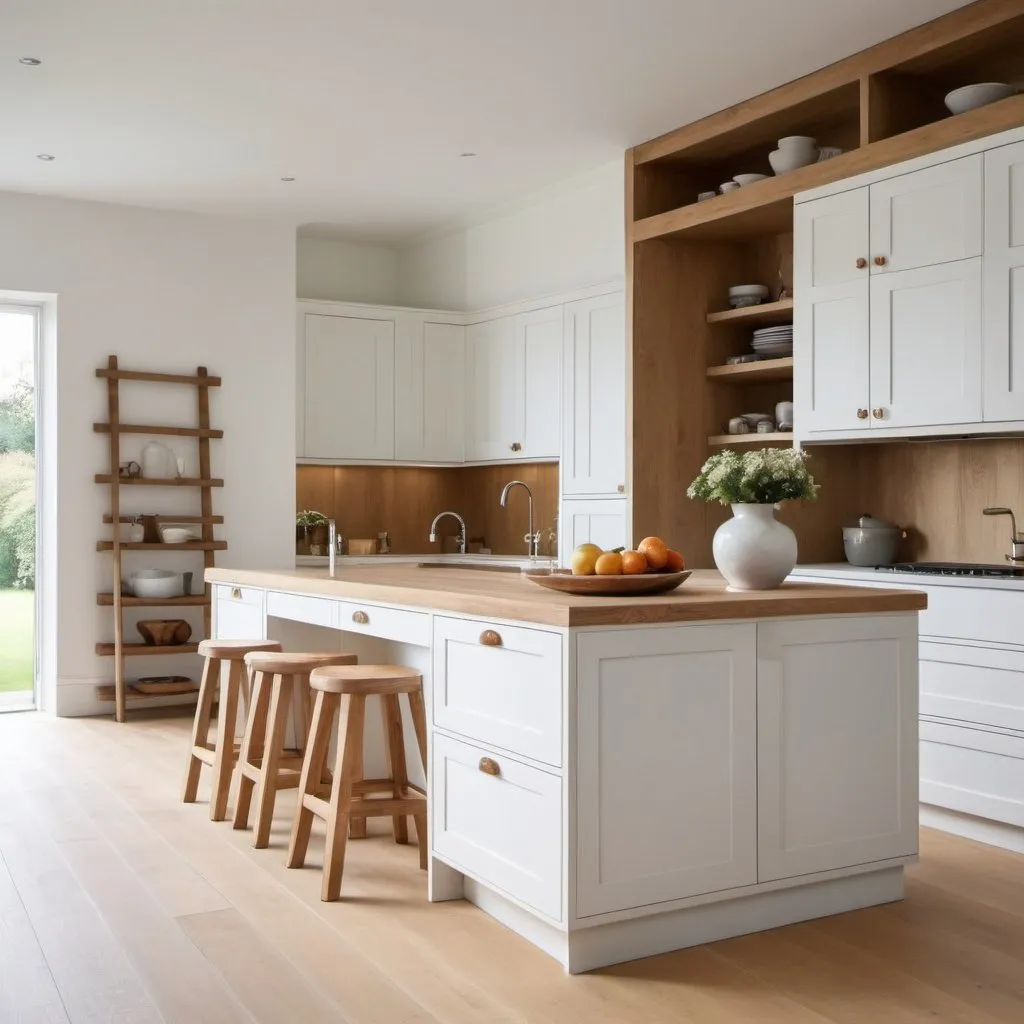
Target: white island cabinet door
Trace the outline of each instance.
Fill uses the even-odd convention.
[[[394,321],[306,313],[304,321],[305,409],[305,457],[341,460],[394,460],[394,369],[395,329]]]
[[[869,286],[868,191],[866,187],[797,205],[795,213],[794,261],[794,424],[802,438],[820,431],[853,431],[869,429]]]
[[[631,543],[629,527],[627,520],[627,503],[625,499],[562,500],[559,527],[559,556],[562,564],[568,565],[569,556],[576,547],[584,543],[593,543],[605,550],[611,550],[617,547],[629,547]]]
[[[563,419],[562,456],[560,467],[562,493],[568,495],[612,495],[626,492],[626,341],[624,296],[618,293],[566,304],[565,309],[562,367]]]
[[[213,588],[214,637],[219,640],[261,640],[266,638],[265,592],[257,589],[216,584]]]
[[[516,343],[517,377],[517,424],[515,440],[520,446],[514,457],[526,459],[558,459],[560,446],[560,364],[562,352],[563,307],[559,305],[517,315],[514,326]]]
[[[913,427],[982,421],[981,342],[981,258],[875,276],[871,281],[871,425],[880,428]]]
[[[517,415],[517,363],[513,318],[506,317],[470,325],[467,329],[465,338],[466,424],[466,461],[508,461],[518,457],[513,448],[519,423]]]
[[[792,619],[757,625],[758,883],[914,855],[918,848],[918,756],[917,733],[918,685],[916,615]]]
[[[666,628],[634,628],[578,634],[577,677],[587,682],[577,692],[577,917],[585,917],[754,884],[757,879],[756,822],[756,626],[750,623],[721,625],[704,624]]]
[[[983,361],[984,365],[984,420],[989,421],[1024,421],[1024,143],[1018,143],[986,152],[984,307]]]

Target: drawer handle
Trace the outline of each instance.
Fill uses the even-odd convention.
[[[232,588],[231,593],[231,597],[234,599],[242,599],[242,592],[240,588]]]
[[[501,635],[495,630],[488,629],[481,633],[479,639],[480,644],[493,647],[501,647],[503,642]]]
[[[482,757],[479,762],[479,769],[481,772],[495,777],[500,776],[500,766],[494,759],[487,757]]]
[[[357,624],[364,625],[369,624],[369,616],[365,611],[357,610],[352,615],[352,621]]]

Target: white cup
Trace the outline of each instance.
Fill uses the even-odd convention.
[[[793,403],[789,401],[778,402],[775,408],[775,416],[779,431],[788,431],[792,430],[793,424]]]

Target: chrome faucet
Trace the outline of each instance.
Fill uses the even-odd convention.
[[[451,516],[455,518],[460,525],[459,544],[459,554],[466,554],[467,538],[466,523],[461,515],[453,511],[443,511],[434,518],[430,528],[429,539],[430,542],[436,542],[437,538],[436,528],[439,521],[447,516]]]
[[[528,531],[524,538],[528,546],[528,557],[533,558],[538,557],[540,534],[534,531],[534,511],[532,490],[523,480],[512,480],[504,486],[500,499],[500,506],[506,509],[510,490],[516,486],[521,486],[526,490],[528,497]]]
[[[1000,515],[1008,515],[1011,520],[1010,552],[1005,557],[1007,561],[1015,563],[1024,561],[1024,537],[1017,533],[1015,517],[1012,509],[1005,507],[987,507],[983,509],[983,514],[987,516]]]
[[[336,521],[333,517],[328,520],[328,545],[329,567],[329,577],[334,578],[336,574],[336,558],[337,538]]]

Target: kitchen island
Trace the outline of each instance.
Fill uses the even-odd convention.
[[[217,636],[345,647],[367,660],[405,663],[423,671],[429,724],[430,900],[466,898],[556,958],[572,972],[902,898],[903,868],[917,853],[917,614],[926,600],[920,592],[795,583],[764,593],[730,593],[714,572],[697,572],[673,594],[632,598],[583,598],[543,590],[513,571],[395,565],[346,568],[333,580],[324,569],[256,570],[209,569]]]

